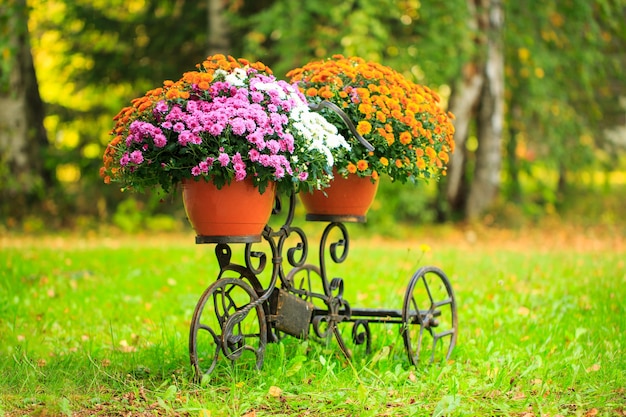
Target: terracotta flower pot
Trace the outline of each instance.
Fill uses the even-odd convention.
[[[304,192],[299,193],[300,198],[305,208],[307,220],[318,221],[359,222],[365,222],[367,213],[374,200],[378,186],[378,181],[372,183],[371,178],[367,177],[363,178],[356,175],[350,175],[346,178],[336,173],[334,178],[331,182],[329,187],[312,193]]]
[[[213,183],[201,179],[200,181],[188,180],[183,180],[183,201],[186,213],[190,223],[197,234],[196,243],[252,242],[261,240],[261,234],[271,215],[274,202],[275,184],[270,182],[262,195],[250,180],[238,181],[232,181],[230,185],[226,184],[219,191]]]

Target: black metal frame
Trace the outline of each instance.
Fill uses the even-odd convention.
[[[351,354],[338,328],[339,323],[352,323],[352,341],[357,345],[365,345],[366,352],[370,352],[371,342],[370,323],[399,323],[410,362],[417,367],[423,349],[429,349],[421,344],[424,336],[429,334],[433,341],[430,362],[435,361],[435,349],[443,347],[445,360],[449,358],[457,340],[457,323],[456,302],[450,282],[442,271],[434,267],[422,267],[411,277],[402,309],[381,309],[353,308],[344,297],[344,280],[340,278],[329,278],[327,260],[337,264],[344,262],[348,255],[350,242],[345,222],[364,222],[364,218],[349,216],[307,216],[307,220],[328,222],[320,240],[317,266],[308,262],[309,244],[305,231],[293,224],[297,196],[293,193],[289,197],[285,223],[275,230],[267,224],[261,236],[196,236],[196,244],[216,243],[215,252],[220,268],[218,279],[208,287],[199,300],[191,324],[189,340],[190,359],[197,378],[212,371],[220,353],[232,360],[237,360],[244,350],[256,352],[256,367],[261,367],[266,343],[278,341],[283,333],[307,339],[310,329],[320,338],[334,336],[343,353],[350,359]],[[208,363],[199,357],[197,336],[205,331],[215,344],[215,350],[210,352],[212,359]],[[203,322],[205,307],[212,301],[216,310],[221,308],[226,311],[218,317],[218,328],[212,328]],[[259,330],[255,335],[247,334],[237,326],[253,311]],[[244,264],[232,263],[231,243],[245,243]],[[446,289],[442,299],[435,298],[426,279],[432,275]],[[417,305],[414,292],[418,287],[425,289],[427,309]],[[243,305],[237,305],[230,295],[235,289],[243,293],[250,299]],[[439,319],[444,309],[451,327],[438,333]],[[265,287],[257,277],[271,266],[271,278]],[[281,198],[277,197],[272,215],[280,215],[283,211]],[[254,250],[253,245],[260,240],[269,246],[269,252]],[[322,287],[321,291],[312,290],[315,283]],[[331,232],[335,237],[338,231],[339,238],[331,239]],[[292,243],[286,248],[288,238]]]

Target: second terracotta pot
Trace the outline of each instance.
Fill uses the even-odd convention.
[[[307,220],[318,221],[361,222],[366,222],[366,215],[374,200],[378,186],[378,181],[372,182],[371,177],[360,177],[356,175],[350,175],[346,178],[336,173],[334,178],[331,182],[329,187],[312,193],[304,192],[298,194],[305,208]]]

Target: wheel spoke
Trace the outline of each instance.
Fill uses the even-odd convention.
[[[434,310],[438,308],[443,306],[448,305],[454,302],[455,301],[451,298],[447,298],[447,299],[433,303],[432,308]]]
[[[443,338],[447,336],[451,336],[455,334],[455,330],[454,329],[450,329],[439,333],[435,333],[434,336],[435,337],[439,339],[439,338]]]
[[[432,294],[430,290],[430,286],[429,286],[427,281],[426,280],[426,274],[422,275],[422,281],[424,285],[427,295],[428,293],[428,298],[430,301],[430,308],[432,309],[434,302]]]

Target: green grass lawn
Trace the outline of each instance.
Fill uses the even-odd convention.
[[[245,357],[231,365],[223,356],[216,370],[200,384],[194,384],[188,353],[189,324],[199,295],[214,281],[218,270],[211,245],[195,245],[193,235],[120,237],[0,236],[0,415],[103,415],[298,416],[440,416],[444,415],[587,416],[626,416],[626,251],[623,236],[563,229],[529,232],[435,230],[416,233],[412,241],[392,241],[363,236],[351,240],[350,257],[333,271],[345,280],[345,296],[354,307],[401,307],[404,290],[413,272],[422,264],[442,267],[452,282],[458,303],[459,339],[449,362],[410,367],[397,326],[372,324],[372,354],[356,353],[350,362],[343,357],[337,344],[288,337],[266,347],[264,367],[258,372]]]

